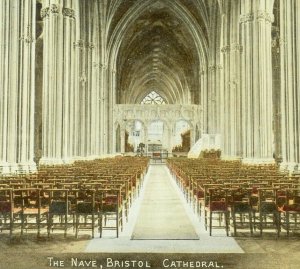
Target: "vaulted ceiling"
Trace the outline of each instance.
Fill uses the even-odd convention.
[[[122,32],[116,52],[116,73],[117,103],[140,103],[147,94],[154,90],[158,93],[170,104],[178,103],[185,104],[198,102],[200,86],[199,73],[207,65],[209,37],[209,13],[212,2],[216,6],[218,1],[192,0],[139,0],[133,1],[128,0],[124,1],[114,1],[119,3],[115,8],[111,18],[108,34],[108,40],[115,42],[114,37],[118,34],[117,31]]]

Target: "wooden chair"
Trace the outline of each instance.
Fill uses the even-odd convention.
[[[280,221],[280,228],[285,229],[287,234],[287,236],[289,236],[291,231],[299,231],[300,229],[300,190],[297,188],[293,188],[285,190],[285,197],[283,192],[278,190],[277,192],[280,193],[280,197],[284,197],[286,198],[281,207],[279,207]]]
[[[32,230],[37,232],[37,236],[40,236],[41,226],[47,227],[47,220],[48,208],[43,199],[44,198],[43,193],[40,189],[34,188],[25,188],[23,189],[18,189],[13,191],[16,193],[15,198],[18,194],[18,200],[21,201],[21,235],[25,231]],[[41,205],[43,201],[43,206]]]
[[[96,194],[96,200],[99,199],[99,206],[100,222],[100,226],[99,230],[101,238],[104,230],[116,230],[116,236],[119,237],[119,231],[121,226],[121,229],[123,224],[122,221],[122,214],[123,216],[122,207],[121,193],[120,189],[101,189],[103,190],[98,190]],[[114,225],[109,223],[114,222]]]
[[[275,193],[273,188],[262,188],[258,190],[258,216],[254,213],[253,217],[254,221],[254,228],[258,228],[260,231],[260,235],[262,235],[263,231],[264,230],[268,229],[275,230],[277,235],[278,236],[279,236],[280,228],[279,221],[280,221],[279,217],[279,213],[278,209],[276,205]]]
[[[9,188],[3,189],[5,188],[1,189],[0,190],[0,231],[2,232],[6,230],[8,230],[11,237],[13,233],[16,216],[18,216],[21,212],[21,207],[18,208],[14,206],[13,194],[13,190]]]
[[[230,206],[232,219],[233,221],[234,235],[235,237],[237,233],[237,229],[247,229],[249,228],[251,235],[253,235],[252,214],[252,208],[250,202],[250,194],[251,194],[249,189],[244,189],[238,188],[240,189],[232,189],[231,192],[231,201]]]
[[[210,237],[212,234],[212,229],[215,228],[225,228],[227,237],[229,234],[229,215],[228,202],[227,189],[222,188],[222,186],[218,186],[220,187],[217,187],[206,189],[206,193],[205,220],[205,226],[207,230],[207,224],[209,227],[209,231]],[[218,221],[218,225],[213,225],[213,220],[217,220]],[[217,217],[213,219],[214,215],[217,215]],[[209,223],[208,225],[208,221],[209,219]]]
[[[45,191],[49,192],[48,193],[49,199],[49,208],[47,224],[48,223],[47,229],[48,231],[48,237],[50,237],[50,235],[51,231],[58,230],[63,230],[65,238],[67,235],[67,230],[71,227],[73,227],[74,218],[73,217],[73,213],[74,213],[71,208],[71,204],[68,197],[68,190],[64,189],[50,189]]]
[[[96,206],[95,199],[95,190],[78,190],[77,195],[76,208],[75,212],[76,220],[75,227],[76,231],[75,235],[77,239],[78,235],[78,234],[80,230],[91,230],[92,234],[92,238],[94,238],[94,231],[99,225],[99,220],[100,222],[98,207]]]

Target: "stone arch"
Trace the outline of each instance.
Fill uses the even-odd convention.
[[[208,47],[206,37],[198,23],[187,8],[182,3],[168,0],[163,2],[159,0],[155,1],[149,0],[135,3],[123,16],[113,30],[109,39],[106,58],[107,58],[107,64],[110,72],[116,71],[116,65],[120,50],[121,45],[124,39],[124,37],[135,22],[146,10],[151,8],[158,4],[162,4],[168,12],[181,21],[188,34],[191,38],[194,49],[195,56],[193,56],[197,64],[197,67],[200,71],[200,68],[207,67]],[[187,87],[178,82],[174,85],[165,78],[159,81],[160,84],[164,86],[165,92],[174,95],[170,99],[172,103],[177,99],[178,100],[180,95],[185,95],[177,91],[185,92],[189,92]],[[116,90],[116,83],[111,82],[114,80],[117,81],[116,75],[112,75],[109,87],[111,96],[115,96],[113,92]],[[168,78],[172,78],[173,84],[178,80],[176,75],[169,71],[165,71]],[[144,77],[137,83],[141,83],[144,85],[150,82],[150,77]],[[135,102],[139,101],[140,96],[136,96],[136,91],[133,90],[135,96],[126,97],[126,100],[131,97]],[[185,97],[185,103],[192,99],[190,96]],[[136,85],[130,85],[135,88],[136,88]],[[118,92],[123,90],[118,88]],[[160,67],[166,69],[166,67],[162,66]],[[117,77],[119,74],[117,71]],[[184,100],[180,100],[181,103]]]

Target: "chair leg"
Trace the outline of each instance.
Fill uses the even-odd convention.
[[[48,222],[47,228],[48,238],[50,237],[50,233],[52,221],[52,217],[49,213],[48,218],[47,222]]]
[[[92,238],[94,238],[94,230],[95,220],[95,216],[93,211],[92,214]]]
[[[119,212],[117,212],[116,215],[116,229],[117,239],[119,236]]]
[[[101,213],[99,213],[99,237],[101,238],[102,237],[103,223],[103,214]]]
[[[260,236],[262,236],[263,228],[263,217],[261,213],[259,213],[260,222],[259,227],[260,225]]]
[[[11,212],[10,219],[10,237],[12,237],[13,231],[13,227],[14,221],[13,220],[14,218]]]
[[[207,212],[208,211],[204,210],[204,213],[205,217],[204,215],[205,221],[205,229],[207,232]]]
[[[225,212],[224,214],[225,216],[225,218],[226,232],[227,237],[229,234],[229,217],[228,212]]]
[[[250,231],[252,237],[253,235],[253,231],[252,218],[252,214],[253,213],[249,212],[249,219]]]
[[[236,235],[237,230],[236,225],[236,217],[235,212],[231,212],[234,214],[232,214],[233,220],[234,234],[235,237]]]
[[[67,215],[64,215],[64,238],[66,238],[67,234]]]
[[[79,224],[79,217],[77,213],[75,219],[76,219],[75,222],[75,238],[78,238],[78,230],[79,226],[78,228]]]
[[[209,227],[210,237],[212,234],[212,211],[210,211],[210,212],[209,216],[210,214],[209,221]]]
[[[288,211],[286,213],[286,222],[287,236],[289,237],[290,223],[290,215]]]
[[[276,220],[276,224],[277,234],[277,238],[279,238],[280,230],[280,216],[279,212],[275,212]]]

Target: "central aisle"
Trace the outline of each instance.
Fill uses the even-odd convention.
[[[128,221],[124,226],[123,230],[117,239],[115,231],[104,231],[102,238],[95,238],[90,240],[84,252],[95,253],[194,253],[244,253],[233,237],[227,237],[224,230],[214,231],[214,236],[209,236],[209,234],[204,228],[204,220],[199,218],[193,211],[187,203],[182,193],[177,186],[165,164],[151,164],[145,177],[143,186],[138,197],[133,203],[129,213]],[[134,240],[136,239],[145,239],[143,240]],[[159,240],[150,240],[152,239],[161,239]]]
[[[183,206],[182,202],[178,193],[175,189],[171,181],[172,180],[165,165],[157,165],[150,167],[149,176],[143,199],[141,202],[141,206],[136,224],[133,232],[132,239],[168,239],[166,240],[175,239],[184,239],[188,240],[195,239],[195,240],[199,239],[193,226]]]

